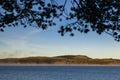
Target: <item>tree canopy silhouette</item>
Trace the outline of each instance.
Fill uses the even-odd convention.
[[[68,23],[61,25],[60,30],[58,31],[62,36],[66,33],[70,32],[70,36],[74,36],[74,32],[72,31],[78,31],[82,33],[87,33],[90,31],[94,31],[99,34],[106,33],[112,36],[113,36],[116,41],[120,41],[120,1],[118,0],[64,0],[60,3],[56,0],[47,0],[49,1],[41,0],[0,0],[0,30],[3,31],[5,27],[16,26],[21,24],[22,25],[25,27],[30,26],[30,25],[33,26],[35,25],[40,28],[45,29],[50,26],[56,25],[56,21],[54,20],[58,19],[59,21],[63,21],[63,19],[70,21],[70,23]]]

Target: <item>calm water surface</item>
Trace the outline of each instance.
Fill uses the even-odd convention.
[[[0,66],[0,80],[120,80],[120,66]]]

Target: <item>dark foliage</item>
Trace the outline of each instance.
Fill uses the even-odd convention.
[[[45,29],[50,26],[56,25],[55,19],[59,19],[59,21],[63,21],[62,19],[70,20],[72,21],[68,24],[63,24],[58,32],[63,36],[66,32],[70,32],[70,36],[74,36],[73,30],[74,31],[78,31],[82,33],[87,33],[91,30],[94,31],[99,34],[106,33],[114,37],[116,41],[120,41],[120,1],[118,0],[63,0],[63,4],[59,4],[56,0],[48,0],[48,2],[45,2],[45,0],[0,0],[0,30],[4,32],[4,28],[8,26],[16,26],[20,24],[26,27],[30,25],[33,26],[37,25],[37,27],[44,29]],[[67,3],[69,3],[69,7],[67,7]],[[68,9],[68,10],[66,14],[66,9]]]

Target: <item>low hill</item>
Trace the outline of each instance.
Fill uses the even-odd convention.
[[[60,58],[73,59],[77,58],[82,59],[92,59],[90,57],[82,55],[64,55],[60,56],[56,56],[56,58]]]
[[[63,56],[48,57],[43,57],[41,56],[37,57],[33,57],[19,58],[12,58],[0,59],[0,63],[12,63],[27,64],[33,64],[31,63],[38,64],[99,64],[103,65],[112,64],[120,64],[120,59],[110,59],[112,58],[108,59],[93,59],[87,56],[83,55],[61,55]]]

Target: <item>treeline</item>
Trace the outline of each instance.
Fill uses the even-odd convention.
[[[13,63],[28,64],[32,63],[31,64],[33,63],[38,64],[104,64],[102,65],[107,64],[120,64],[120,60],[118,59],[93,59],[86,56],[80,55],[75,55],[77,56],[73,55],[63,55],[65,56],[61,56],[49,57],[33,57],[19,58],[12,58],[0,59],[0,63]]]

